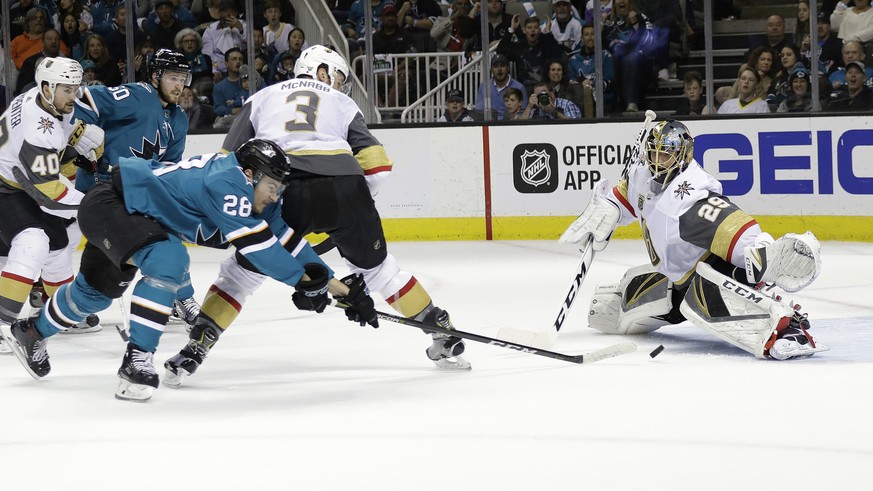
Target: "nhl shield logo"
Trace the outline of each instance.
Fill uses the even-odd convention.
[[[513,152],[514,182],[516,190],[522,193],[550,193],[556,190],[558,185],[557,168],[558,161],[557,152],[554,146],[549,144],[523,144],[517,146]]]

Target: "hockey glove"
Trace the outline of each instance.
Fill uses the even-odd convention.
[[[330,304],[330,300],[327,295],[329,278],[327,268],[321,264],[315,263],[308,263],[304,265],[305,274],[310,278],[307,280],[301,279],[295,286],[295,292],[292,296],[293,302],[298,309],[314,311],[320,314]]]
[[[82,156],[87,156],[96,161],[102,157],[104,150],[104,130],[98,126],[90,124],[85,124],[83,121],[79,120],[76,125],[68,140],[68,144],[73,147],[78,154]],[[88,154],[93,151],[93,155]]]
[[[375,310],[373,299],[370,296],[362,275],[358,274],[353,274],[346,277],[341,280],[345,285],[349,287],[349,293],[345,296],[335,298],[339,306],[345,309],[346,316],[350,321],[359,323],[361,327],[368,324],[375,328],[379,328],[378,317]]]

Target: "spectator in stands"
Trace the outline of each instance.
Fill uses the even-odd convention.
[[[277,55],[271,62],[269,80],[269,84],[294,78],[293,68],[302,51],[305,44],[305,33],[299,28],[295,28],[288,34],[288,41],[289,49],[286,51]]]
[[[508,30],[511,26],[512,16],[505,12],[505,6],[506,2],[502,0],[487,0],[487,5],[486,9],[488,18],[489,40],[491,46],[495,45],[507,34]],[[466,18],[460,19],[461,37],[470,40],[470,44],[469,49],[475,51],[482,51],[482,42],[480,29],[481,23],[481,7],[482,1],[475,1],[470,12]]]
[[[26,28],[24,33],[11,40],[10,47],[10,55],[15,65],[16,69],[20,70],[25,60],[43,50],[43,34],[47,27],[47,16],[46,11],[41,8],[33,7],[27,13],[25,19]],[[61,45],[61,52],[68,56],[69,51],[65,45]]]
[[[445,17],[439,17],[434,23],[429,34],[434,41],[438,52],[458,52],[465,51],[469,41],[462,33],[462,26],[465,21],[470,21],[470,8],[467,0],[454,0],[452,6],[449,10],[450,15]],[[447,67],[440,66],[441,70]],[[383,17],[386,15],[383,9]]]
[[[704,109],[706,105],[706,101],[703,96],[702,77],[700,73],[692,70],[685,73],[683,80],[683,89],[684,97],[678,105],[675,111],[674,115],[700,115],[704,113]]]
[[[126,7],[121,5],[115,10],[116,14],[109,33],[104,36],[105,43],[109,51],[110,56],[120,61],[126,61],[127,57],[126,38],[127,40]],[[133,38],[135,47],[141,45],[147,38],[145,34],[138,24],[134,23],[134,29]]]
[[[240,110],[245,100],[249,96],[248,89],[243,88],[241,68],[243,64],[243,54],[240,48],[235,47],[229,49],[224,56],[225,65],[227,70],[227,76],[214,85],[213,94],[214,107],[216,116],[221,117],[229,115],[236,115]],[[248,71],[244,75],[249,76]]]
[[[582,109],[586,118],[595,117],[595,101],[594,96],[596,92],[596,60],[594,56],[595,38],[594,25],[584,25],[582,33],[583,42],[580,51],[572,56],[568,63],[568,71],[571,84],[575,83],[580,85],[582,89]],[[612,54],[604,48],[601,53],[602,63],[601,79],[603,84],[603,92],[604,104],[608,112],[612,107],[615,101],[615,95],[612,88],[615,78],[615,71]]]
[[[870,0],[855,0],[853,8],[848,8],[846,4],[842,2],[838,3],[830,18],[832,29],[837,32],[838,37],[844,42],[851,41],[857,41],[864,43],[873,40],[873,10],[870,5]]]
[[[810,72],[803,64],[799,64],[791,73],[789,79],[790,91],[778,107],[776,112],[809,112],[812,108],[812,101]]]
[[[500,41],[497,47],[497,52],[504,55],[516,63],[515,69],[519,81],[526,87],[531,87],[542,80],[542,65],[544,61],[561,57],[563,52],[551,32],[541,33],[539,17],[535,16],[528,17],[525,21],[523,33],[517,32],[520,24],[519,16],[515,15],[512,19],[510,28],[505,36]]]
[[[842,49],[843,45],[840,39],[835,36],[831,29],[829,17],[825,12],[819,12],[817,19],[817,48],[819,52],[819,57],[820,71],[824,71],[828,76],[838,68],[843,66],[842,53]],[[806,60],[805,63],[809,67],[811,62],[810,45],[808,38],[806,44],[801,46],[801,50]]]
[[[805,44],[809,45],[810,39],[810,15],[809,0],[799,0],[797,7],[797,14],[793,36],[795,43],[802,47]]]
[[[766,34],[755,36],[750,40],[750,51],[758,47],[763,46],[768,48],[774,52],[780,52],[783,46],[788,43],[793,42],[792,36],[785,33],[785,20],[783,16],[778,14],[773,14],[767,18],[766,25]]]
[[[85,54],[82,60],[89,60],[94,63],[96,70],[96,78],[101,81],[104,85],[111,86],[116,86],[122,83],[122,68],[119,64],[119,60],[115,59],[110,55],[102,36],[98,34],[93,34],[87,38],[85,46]]]
[[[401,28],[398,24],[398,15],[397,8],[393,5],[388,4],[382,8],[381,17],[381,24],[374,34],[372,39],[373,47],[372,52],[378,54],[386,54],[407,53],[412,50],[413,40],[409,30]]]
[[[190,87],[183,87],[179,102],[180,107],[184,110],[189,122],[189,130],[207,128],[212,128],[214,123],[215,117],[212,107],[207,104],[201,103],[195,91]]]
[[[102,85],[102,83],[96,76],[96,67],[91,60],[81,60],[80,64],[83,70],[83,84],[87,86]]]
[[[746,62],[741,68],[748,66],[753,67],[758,71],[760,77],[760,81],[757,85],[758,95],[762,99],[766,97],[769,88],[773,80],[773,72],[774,52],[764,46],[759,46],[750,52]],[[740,81],[738,76],[732,87],[718,89],[715,96],[725,100],[738,97]]]
[[[210,58],[201,52],[202,44],[202,38],[193,28],[185,28],[178,32],[174,40],[175,50],[182,54],[190,64],[192,79],[191,87],[200,95],[205,96],[210,96],[213,84],[212,73],[212,62]],[[203,87],[207,87],[206,91]]]
[[[63,24],[64,17],[68,14],[72,15],[78,20],[80,33],[84,33],[92,28],[93,24],[93,18],[90,12],[84,8],[80,0],[59,0],[58,7],[52,18],[52,23],[58,32],[62,32],[63,28]]]
[[[518,89],[522,95],[522,105],[527,100],[525,87],[518,81],[513,79],[509,73],[509,62],[506,56],[499,54],[495,54],[491,59],[491,79],[488,84],[491,109],[496,116],[496,119],[501,119],[504,113],[503,94],[506,89],[512,88]],[[479,111],[484,111],[484,84],[480,83],[477,94],[475,109]]]
[[[521,119],[544,120],[552,120],[581,119],[582,115],[580,110],[577,105],[566,99],[558,98],[547,82],[541,82],[534,85],[532,93],[529,97],[527,106]]]
[[[197,32],[202,34],[213,23],[221,20],[221,0],[194,0],[191,5],[191,10],[197,23],[196,27],[194,27]]]
[[[475,121],[472,115],[465,106],[465,103],[463,91],[456,89],[450,89],[447,93],[444,112],[436,120],[436,122],[446,122],[453,123]]]
[[[584,16],[585,24],[594,26],[594,3],[597,1],[600,5],[601,22],[605,23],[610,16],[613,8],[613,0],[592,0],[588,0],[585,7]]]
[[[669,63],[670,45],[671,40],[675,42],[681,42],[682,33],[690,35],[694,33],[686,21],[683,15],[679,0],[637,0],[641,11],[652,25],[650,30],[653,37],[650,50],[654,65],[657,70],[659,79],[665,81],[670,79]]]
[[[294,29],[294,25],[280,21],[283,13],[282,4],[279,0],[266,0],[263,9],[266,24],[263,29],[265,52],[269,60],[288,50],[289,46],[289,34]]]
[[[522,105],[525,99],[524,95],[521,90],[511,87],[505,90],[503,94],[504,110],[502,120],[518,120],[523,119],[523,110]]]
[[[187,8],[191,3],[186,0],[185,6],[180,5],[180,0],[171,0],[173,7],[173,15],[183,28],[196,28],[198,25],[198,21],[192,12],[192,11]],[[158,23],[158,17],[156,11],[153,10],[148,13],[145,20],[141,21],[145,27],[145,25],[153,25]]]
[[[372,28],[374,32],[378,29],[381,23],[381,13],[384,6],[389,4],[394,5],[395,0],[355,0],[350,9],[344,30],[349,41],[350,57],[354,58],[356,53],[362,52],[364,48],[363,42],[365,35],[365,24],[364,11],[365,5],[369,4],[372,16]]]
[[[146,82],[150,79],[150,75],[148,67],[150,61],[154,55],[156,49],[151,40],[147,39],[139,44],[135,49],[134,64],[135,82]],[[125,65],[124,61],[120,60],[120,65]]]
[[[580,20],[573,15],[571,3],[567,0],[552,0],[554,13],[551,19],[550,32],[561,47],[564,53],[565,57],[569,57],[579,51],[582,41],[582,24]]]
[[[861,43],[857,41],[849,41],[842,45],[842,51],[843,67],[840,67],[833,71],[829,77],[830,84],[833,90],[838,90],[843,88],[847,80],[845,67],[852,62],[864,62],[864,52]],[[866,67],[865,69],[867,81],[873,79],[873,69]]]
[[[780,62],[779,63],[766,94],[765,99],[770,106],[771,112],[776,110],[779,106],[792,91],[790,81],[791,74],[798,68],[796,64],[803,68],[803,64],[799,49],[795,44],[789,43],[784,46],[778,54]]]
[[[656,39],[652,32],[652,25],[644,14],[631,9],[630,1],[625,0],[615,0],[613,9],[608,27],[604,31],[608,37],[610,48],[615,56],[616,64],[619,68],[621,92],[626,105],[625,112],[638,112],[641,103],[645,97],[645,89],[648,84],[654,69],[654,60],[656,47],[655,43]]]
[[[213,79],[216,83],[223,78],[227,70],[224,56],[227,51],[233,48],[241,48],[246,45],[245,38],[246,23],[238,18],[238,9],[234,0],[221,0],[219,15],[221,19],[213,23],[203,32],[203,45],[202,52],[211,58],[213,65]],[[218,101],[216,100],[216,112],[218,112]]]
[[[40,8],[45,11],[48,17],[48,11],[39,5],[35,5],[33,0],[19,0],[19,2],[12,4],[9,12],[10,22],[10,40],[26,32],[27,27],[26,20],[27,13],[33,8]]]
[[[104,37],[111,32],[114,20],[116,19],[116,12],[118,8],[124,5],[124,0],[95,0],[91,5],[90,11],[93,19],[93,32]]]
[[[580,110],[583,106],[583,93],[582,86],[578,84],[571,84],[567,76],[567,71],[563,62],[559,58],[545,63],[544,68],[543,80],[548,83],[552,91],[558,98],[562,98],[574,103]]]
[[[733,114],[746,113],[750,114],[759,113],[769,113],[770,109],[766,102],[758,95],[758,86],[762,81],[759,71],[746,64],[741,67],[738,77],[738,97],[725,100],[718,110],[718,114]]]
[[[847,63],[845,68],[846,82],[840,89],[832,93],[828,107],[830,111],[870,111],[873,107],[873,92],[867,84],[867,69],[863,62],[859,61],[852,61]]]
[[[42,42],[42,49],[40,52],[30,56],[23,63],[18,75],[14,95],[21,94],[25,86],[34,82],[35,73],[36,67],[41,59],[45,57],[54,57],[63,56],[60,50],[61,46],[61,42],[60,33],[53,28],[49,28],[43,33]]]
[[[75,15],[67,13],[63,15],[62,26],[60,32],[60,36],[62,43],[66,45],[70,51],[70,57],[74,59],[81,59],[84,53],[83,36],[80,27],[79,19]]]
[[[175,5],[172,0],[157,0],[155,4],[155,12],[156,16],[153,22],[144,22],[144,30],[146,34],[152,41],[156,48],[162,48],[175,50],[175,42],[176,36],[180,31],[186,27],[175,17]]]
[[[434,51],[431,48],[431,42],[430,31],[436,19],[442,15],[442,11],[438,3],[434,0],[397,0],[395,5],[399,5],[398,14],[398,21],[403,27],[409,31],[412,36],[413,42],[413,46],[416,52],[425,52]]]
[[[251,21],[249,23],[256,28],[260,30],[262,26],[269,24],[265,16],[265,7],[267,0],[253,0],[253,13]],[[291,0],[278,0],[281,8],[280,22],[294,26],[295,20],[295,10]],[[241,13],[244,14],[244,2],[238,2],[241,8]],[[321,4],[327,0],[320,0]]]

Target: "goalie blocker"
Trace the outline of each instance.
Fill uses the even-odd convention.
[[[728,277],[705,262],[698,263],[695,276],[691,279],[687,288],[680,289],[649,265],[629,269],[620,283],[598,286],[592,299],[589,314],[589,327],[611,334],[639,334],[651,332],[663,326],[689,320],[698,326],[708,330],[721,339],[760,358],[783,360],[810,356],[829,349],[817,342],[808,332],[810,325],[805,314],[798,313],[799,306],[792,306],[764,293],[760,287],[769,281],[787,291],[796,291],[810,284],[820,272],[820,245],[813,235],[808,232],[802,235],[788,234],[771,244],[746,250],[746,256],[754,259],[747,262],[748,268],[744,279],[742,270]],[[757,286],[750,286],[749,277]]]

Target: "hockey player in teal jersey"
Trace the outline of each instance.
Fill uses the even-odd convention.
[[[77,101],[75,116],[87,123],[94,124],[105,130],[104,156],[96,164],[89,161],[77,160],[80,165],[75,181],[76,189],[85,192],[93,188],[96,182],[109,179],[109,168],[124,157],[136,157],[174,163],[182,160],[188,128],[188,119],[178,103],[183,88],[189,85],[191,80],[190,65],[182,54],[168,49],[159,49],[149,63],[149,83],[133,83],[115,87],[93,86],[86,89],[84,96]],[[179,294],[173,315],[191,325],[201,309],[194,299],[194,292],[189,280]]]
[[[152,359],[172,308],[173,301],[190,264],[184,242],[231,243],[242,257],[265,274],[296,289],[292,299],[298,308],[322,312],[328,303],[328,290],[353,308],[373,310],[373,302],[366,294],[349,302],[350,290],[337,280],[330,280],[333,274],[308,244],[285,225],[277,203],[291,171],[289,157],[274,143],[253,138],[233,153],[198,156],[168,167],[154,160],[122,158],[111,174],[111,181],[100,183],[84,196],[80,210],[81,229],[88,241],[76,279],[51,297],[39,317],[19,320],[11,328],[19,355],[32,375],[38,378],[49,374],[50,366],[46,348],[47,338],[83,319],[85,314],[106,309],[113,299],[121,297],[139,269],[143,275],[132,290],[130,340],[118,375],[120,379],[116,398],[141,402],[149,399],[159,380]],[[290,240],[300,243],[290,254],[286,248]]]

